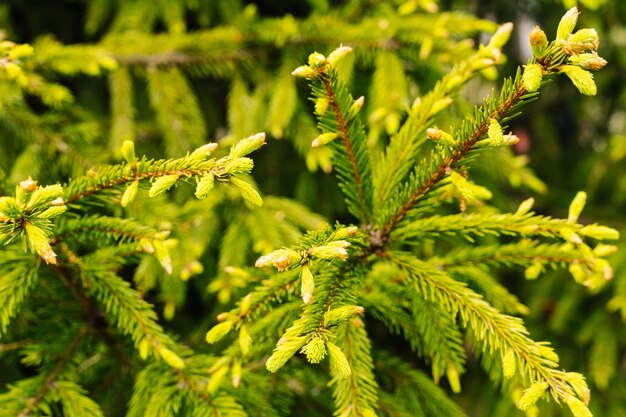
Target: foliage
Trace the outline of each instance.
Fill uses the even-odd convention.
[[[211,2],[89,2],[84,31],[97,42],[64,45],[49,35],[39,36],[32,46],[5,41],[0,46],[0,129],[6,149],[0,161],[7,173],[0,188],[0,298],[0,360],[8,364],[0,404],[3,415],[255,416],[334,415],[341,416],[466,415],[445,391],[462,392],[461,379],[476,357],[495,386],[501,386],[505,400],[532,416],[545,407],[542,398],[566,405],[576,417],[589,415],[590,392],[582,374],[563,370],[556,352],[545,342],[536,342],[520,317],[530,311],[502,282],[503,271],[523,268],[527,280],[562,267],[593,294],[603,290],[614,276],[606,257],[617,249],[601,241],[617,239],[617,230],[579,220],[587,194],[577,193],[564,220],[534,213],[532,198],[522,202],[516,212],[501,211],[494,179],[479,185],[468,174],[484,180],[485,166],[499,166],[509,186],[540,191],[546,188],[510,149],[520,138],[506,130],[509,123],[554,75],[563,73],[583,95],[597,94],[592,72],[607,64],[597,54],[598,36],[594,29],[574,30],[579,12],[572,7],[561,20],[553,42],[537,27],[529,34],[533,57],[481,105],[473,108],[457,93],[480,82],[475,76],[494,77],[512,28],[461,13],[439,12],[434,2],[349,2],[334,8],[324,1],[311,1],[307,16],[266,17],[257,7],[227,0]],[[254,153],[261,190],[289,179],[281,160],[304,161],[310,171],[335,171],[340,191],[330,187],[319,200],[309,172],[291,182],[301,200],[339,221],[332,225],[294,199],[260,195],[250,176]],[[96,82],[108,80],[109,102],[78,84]],[[467,38],[481,31],[493,32],[489,42],[476,48]],[[606,328],[597,357],[611,351],[612,332]],[[309,106],[298,77],[309,81],[313,106]],[[340,195],[346,204],[322,205]],[[196,87],[208,78],[214,90]],[[290,144],[267,140],[263,131]],[[205,143],[208,135],[219,137],[216,143]]]

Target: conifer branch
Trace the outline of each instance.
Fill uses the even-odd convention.
[[[346,324],[338,333],[337,343],[342,347],[351,370],[350,375],[346,378],[335,377],[330,383],[334,385],[333,396],[335,400],[336,415],[351,417],[366,417],[375,415],[378,401],[378,385],[375,380],[373,372],[374,367],[370,351],[370,342],[364,327],[364,323],[359,319],[355,319],[354,322]]]
[[[10,270],[2,270],[0,284],[0,299],[3,300],[0,304],[0,339],[6,331],[11,319],[18,313],[22,303],[37,285],[39,281],[38,276],[39,262],[38,258],[34,258],[30,255],[19,254],[10,252],[5,250],[2,256],[2,260],[5,266],[10,266]]]
[[[487,146],[500,146],[505,143],[500,125],[505,123],[516,115],[516,110],[523,104],[537,98],[543,77],[563,72],[567,75],[582,94],[595,95],[596,87],[591,73],[585,69],[598,70],[607,63],[594,52],[598,46],[597,33],[593,30],[582,30],[570,36],[576,22],[578,12],[572,9],[561,22],[567,21],[567,33],[549,44],[543,32],[538,27],[531,35],[531,44],[533,51],[533,57],[522,74],[519,68],[514,79],[505,81],[499,97],[488,99],[482,107],[475,109],[474,119],[466,119],[452,135],[437,130],[431,133],[431,139],[441,142],[431,154],[430,160],[423,161],[418,167],[397,198],[388,199],[381,208],[378,225],[384,241],[397,225],[422,199],[424,195],[441,183],[445,176],[454,174],[454,168],[461,164],[475,147],[483,144],[482,140],[489,132]],[[491,130],[495,125],[498,129],[500,137]],[[577,54],[581,52],[590,52],[583,58]]]
[[[212,188],[215,181],[228,183],[240,191],[245,201],[252,205],[261,205],[262,201],[256,190],[246,182],[235,177],[240,174],[249,173],[253,167],[253,161],[245,156],[261,147],[265,142],[265,135],[260,133],[241,140],[231,148],[229,155],[220,159],[208,158],[216,148],[217,144],[205,144],[183,158],[173,159],[147,160],[145,157],[137,161],[134,151],[134,144],[127,140],[121,148],[127,163],[105,167],[97,172],[91,171],[86,175],[70,182],[64,188],[64,201],[68,204],[75,204],[79,201],[92,195],[108,191],[124,185],[129,185],[122,199],[124,205],[128,204],[136,194],[139,182],[145,180],[154,180],[150,192],[151,197],[165,192],[180,180],[196,177],[197,181],[196,194],[197,198],[205,198]]]
[[[394,390],[392,391],[394,401],[390,403],[391,410],[395,410],[399,398],[402,398],[409,411],[407,415],[423,416],[467,417],[467,415],[456,402],[450,399],[442,388],[434,383],[430,377],[411,364],[383,352],[382,357],[377,357],[375,363],[378,375],[382,381],[381,388]]]
[[[579,397],[580,393],[574,391],[570,374],[558,370],[558,356],[549,348],[527,337],[528,332],[520,319],[501,314],[486,302],[477,294],[463,284],[453,280],[449,276],[409,254],[398,252],[386,253],[391,261],[406,271],[414,282],[416,287],[425,298],[436,300],[451,313],[460,315],[463,325],[471,329],[483,350],[497,350],[503,357],[511,349],[520,363],[517,368],[526,386],[544,385],[556,401],[566,401],[570,396]]]
[[[522,241],[517,243],[502,245],[487,245],[460,249],[445,257],[434,257],[429,262],[442,268],[470,265],[474,266],[485,265],[495,266],[499,265],[514,266],[525,266],[534,262],[551,265],[560,266],[576,263],[592,266],[591,260],[585,258],[579,250],[573,247],[554,244],[542,244],[532,241]]]
[[[291,74],[310,79],[312,92],[316,99],[317,104],[318,124],[323,133],[314,140],[313,145],[315,147],[330,143],[334,156],[335,166],[338,178],[344,191],[348,210],[362,222],[369,223],[372,209],[372,178],[370,154],[367,148],[366,139],[364,128],[358,114],[363,104],[361,100],[354,100],[343,83],[338,78],[334,69],[339,60],[351,52],[351,48],[341,46],[326,57],[318,53],[314,53],[309,56],[309,65],[299,67]],[[334,139],[339,139],[340,144]]]
[[[496,277],[489,273],[488,267],[479,264],[477,265],[462,265],[455,267],[445,267],[445,271],[452,277],[473,287],[495,308],[503,313],[527,315],[530,309],[520,302],[518,298],[499,282]]]
[[[132,242],[150,241],[162,238],[163,233],[158,232],[152,228],[141,224],[130,219],[121,219],[116,217],[100,216],[90,216],[77,219],[71,219],[64,222],[58,227],[56,232],[50,242],[52,246],[56,245],[62,241],[73,238],[84,239],[108,239],[113,240],[120,244]]]
[[[408,286],[401,286],[394,283],[389,283],[382,274],[371,281],[381,290],[362,296],[366,310],[371,315],[380,320],[392,331],[400,331],[414,351],[431,363],[433,375],[436,381],[444,374],[449,366],[455,366],[461,373],[464,369],[465,357],[463,337],[456,326],[454,319],[448,312],[439,308],[431,301],[424,300]],[[408,311],[397,304],[398,299],[410,299]],[[394,270],[399,280],[405,272]],[[385,270],[385,275],[393,272]]]
[[[421,164],[416,170],[416,176],[402,192],[401,203],[399,209],[393,209],[388,202],[382,209],[379,223],[383,237],[388,236],[391,232],[410,210],[414,208],[423,197],[444,179],[449,170],[457,166],[472,149],[477,142],[487,134],[490,119],[501,120],[519,106],[521,102],[534,98],[537,94],[528,94],[521,80],[521,75],[519,71],[513,83],[506,83],[503,89],[503,97],[497,101],[493,99],[481,109],[477,109],[476,113],[481,118],[471,124],[464,124],[457,136],[457,145],[451,148],[438,150],[443,152],[439,155],[433,154],[433,161]],[[396,200],[392,199],[395,205]]]
[[[336,120],[345,150],[348,155],[353,180],[356,188],[360,210],[360,219],[368,221],[370,214],[367,210],[368,206],[367,200],[361,175],[357,167],[357,157],[353,148],[352,143],[353,139],[351,139],[348,130],[346,121],[338,104],[337,99],[329,79],[325,76],[321,77],[328,99]]]
[[[57,378],[71,359],[74,352],[78,347],[83,337],[88,330],[88,326],[82,326],[69,343],[55,365],[47,375],[38,391],[31,397],[16,417],[29,417],[31,412],[34,411],[37,406],[49,390],[54,389],[53,386]]]
[[[508,214],[461,213],[453,215],[443,216],[434,215],[423,219],[415,219],[410,215],[390,233],[390,242],[397,241],[406,244],[415,244],[425,238],[444,236],[460,236],[472,242],[475,235],[479,237],[489,235],[497,236],[504,235],[509,236],[561,238],[561,232],[565,229],[570,229],[575,232],[582,227],[577,224],[572,224],[564,220],[530,214]]]
[[[105,343],[125,370],[132,368],[132,361],[121,348],[119,343],[109,331],[107,327],[108,323],[103,326],[102,316],[101,312],[94,303],[74,281],[69,270],[65,266],[59,265],[54,265],[50,267],[62,278],[64,283],[68,288],[72,294],[79,302],[86,316],[85,320],[96,333],[101,340]]]
[[[393,136],[384,154],[376,167],[374,179],[375,185],[375,196],[374,200],[378,205],[390,198],[390,193],[399,185],[413,166],[413,161],[420,156],[420,151],[427,138],[425,133],[428,126],[452,101],[452,96],[456,93],[471,79],[482,70],[487,69],[499,64],[502,58],[502,53],[500,49],[508,40],[513,25],[509,23],[501,26],[490,43],[456,65],[442,78],[438,81],[434,88],[418,100],[414,102],[409,112],[407,120],[403,123],[398,133]]]

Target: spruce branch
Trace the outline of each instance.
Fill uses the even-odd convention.
[[[529,313],[529,308],[520,302],[518,298],[514,295],[491,274],[488,266],[479,264],[477,265],[462,265],[455,267],[445,267],[445,271],[452,277],[459,281],[467,283],[471,287],[484,296],[485,300],[497,309],[503,313],[525,315]]]
[[[398,402],[398,398],[402,398],[410,412],[406,415],[429,416],[466,417],[468,416],[454,401],[450,399],[442,388],[434,383],[431,378],[420,370],[416,369],[413,365],[383,352],[375,358],[376,374],[382,380],[381,385],[382,390],[390,390],[394,401],[389,403],[392,414]]]
[[[361,106],[358,101],[354,100],[343,83],[337,77],[334,68],[339,61],[353,49],[346,47],[340,47],[329,54],[328,58],[318,53],[314,53],[309,56],[309,65],[299,67],[291,74],[306,78],[310,80],[312,91],[317,103],[318,124],[323,133],[312,142],[314,147],[330,143],[334,154],[335,168],[346,198],[349,211],[361,221],[367,224],[370,220],[372,207],[372,178],[370,154],[367,146],[364,128],[358,114]]]
[[[430,300],[425,300],[409,286],[402,286],[393,281],[404,279],[405,272],[398,269],[389,264],[379,264],[375,266],[369,282],[373,286],[372,291],[361,296],[368,314],[384,323],[388,329],[397,333],[401,332],[413,350],[431,364],[433,377],[437,383],[441,376],[445,374],[449,366],[453,366],[461,372],[464,370],[465,356],[463,337],[457,327],[453,316],[448,312],[439,308]],[[397,302],[401,299],[407,300],[405,308]],[[389,276],[394,278],[389,282]]]
[[[257,149],[265,143],[265,134],[257,134],[242,140],[232,147],[230,155],[219,159],[208,158],[216,148],[216,144],[205,144],[183,158],[173,159],[150,160],[143,158],[122,164],[105,167],[98,171],[91,171],[86,175],[69,182],[65,187],[64,193],[66,203],[76,205],[81,200],[96,194],[118,188],[123,185],[131,187],[134,183],[153,179],[150,195],[154,196],[164,192],[180,180],[195,177],[198,181],[196,193],[200,197],[207,196],[205,188],[213,186],[199,180],[208,176],[219,182],[228,183],[232,177],[237,180],[236,186],[247,201],[257,205],[260,199],[253,188],[244,181],[235,178],[236,175],[250,172],[253,166],[252,161],[244,156]]]
[[[0,279],[0,299],[3,300],[0,304],[0,339],[5,333],[12,318],[16,316],[20,309],[21,305],[38,284],[39,280],[39,260],[30,255],[20,254],[13,251],[4,250],[0,257],[4,266],[1,272],[2,279]],[[10,265],[10,269],[5,268]]]
[[[558,370],[558,357],[550,348],[529,338],[528,332],[520,319],[502,314],[483,300],[482,297],[442,272],[409,254],[398,252],[388,252],[387,257],[394,263],[406,271],[423,297],[434,300],[453,314],[460,314],[463,325],[471,329],[483,351],[497,351],[503,356],[510,350],[514,351],[519,366],[517,368],[521,381],[532,389],[539,384],[545,387],[532,401],[525,401],[531,405],[541,397],[544,391],[548,391],[557,402],[566,401],[572,396],[588,400],[574,388],[571,375],[567,372]]]
[[[448,175],[453,174],[455,169],[466,159],[477,146],[482,146],[481,138],[488,137],[490,146],[496,145],[493,138],[487,135],[494,123],[501,124],[505,123],[517,114],[519,107],[537,97],[542,77],[564,72],[569,76],[582,94],[595,94],[595,87],[590,72],[582,68],[582,64],[578,53],[596,52],[597,46],[597,34],[592,34],[591,39],[578,49],[572,48],[576,41],[575,35],[571,35],[567,40],[557,39],[545,47],[535,51],[535,55],[522,74],[519,68],[514,79],[505,81],[499,97],[494,96],[487,100],[483,106],[475,109],[475,118],[467,119],[450,135],[451,141],[438,145],[431,155],[430,160],[424,160],[417,167],[411,179],[406,183],[397,197],[388,200],[381,206],[378,226],[383,237],[387,237],[397,225],[423,198],[426,194],[434,188]],[[536,35],[531,34],[531,47],[536,43]],[[600,69],[604,65],[596,65],[593,69]]]
[[[476,110],[477,120],[471,121],[466,121],[455,135],[455,147],[449,147],[439,146],[431,155],[430,161],[424,161],[419,164],[409,182],[404,185],[398,199],[393,198],[384,202],[380,210],[378,221],[382,236],[388,236],[401,220],[422,200],[425,195],[439,184],[457,165],[461,163],[476,143],[487,134],[490,119],[502,120],[506,116],[511,114],[523,102],[534,98],[536,94],[528,94],[521,80],[521,74],[519,70],[513,81],[506,81],[502,89],[503,93],[500,100],[493,98],[481,108]]]
[[[340,328],[337,337],[337,343],[341,347],[351,371],[350,375],[346,378],[335,376],[331,382],[334,387],[333,394],[335,401],[335,414],[344,417],[372,417],[376,415],[378,399],[378,386],[373,373],[374,364],[372,359],[370,342],[362,320],[358,318]]]
[[[395,188],[399,186],[413,166],[413,161],[420,156],[420,151],[427,138],[425,134],[427,128],[452,101],[452,97],[471,79],[481,71],[500,64],[503,55],[500,48],[506,43],[512,29],[512,24],[508,23],[501,26],[488,45],[482,45],[478,51],[455,65],[445,76],[438,81],[434,88],[422,97],[414,101],[409,111],[407,119],[402,125],[398,133],[393,136],[384,154],[376,166],[374,178],[375,190],[375,196],[374,201],[377,206],[388,199]]]
[[[27,400],[22,410],[16,415],[19,417],[29,417],[31,412],[33,412],[49,391],[54,389],[56,380],[65,367],[72,358],[75,351],[78,347],[84,336],[88,330],[88,326],[83,326],[78,331],[67,346],[51,370],[43,380],[41,385],[35,394]]]
[[[417,219],[407,215],[406,221],[401,222],[390,234],[390,242],[396,241],[405,244],[417,244],[424,239],[435,237],[458,236],[465,238],[470,242],[474,242],[474,236],[479,237],[490,235],[495,236],[502,236],[561,238],[561,233],[566,227],[576,232],[583,226],[576,224],[570,224],[565,220],[530,214],[520,214],[504,213],[500,214],[482,213],[464,213],[445,216],[434,215],[427,218]]]
[[[123,219],[115,217],[93,215],[76,219],[69,219],[61,223],[57,228],[56,232],[50,242],[52,246],[69,239],[76,239],[80,241],[91,241],[95,240],[100,242],[110,240],[120,244],[124,244],[134,242],[147,242],[155,240],[163,240],[163,233],[151,228],[131,219]]]

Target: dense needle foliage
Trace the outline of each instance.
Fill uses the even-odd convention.
[[[606,258],[615,252],[616,229],[581,219],[586,193],[576,193],[563,219],[533,212],[533,198],[515,202],[517,209],[503,210],[502,186],[546,193],[546,187],[510,149],[521,140],[507,128],[524,106],[540,98],[540,90],[555,77],[567,78],[578,92],[590,97],[599,92],[591,72],[604,68],[596,29],[576,29],[579,12],[575,7],[564,13],[553,36],[536,26],[528,35],[533,57],[476,107],[458,93],[485,87],[479,76],[494,80],[514,25],[500,25],[462,13],[440,12],[435,1],[349,2],[334,8],[324,1],[310,1],[310,14],[266,17],[254,6],[231,1],[201,2],[93,1],[86,8],[85,31],[95,42],[66,45],[48,34],[27,43],[0,41],[0,132],[4,151],[0,158],[0,311],[1,414],[9,416],[358,416],[461,416],[480,411],[462,409],[465,381],[483,381],[502,390],[487,408],[494,415],[553,415],[561,412],[580,417],[608,414],[614,405],[594,404],[584,374],[561,365],[557,351],[528,331],[522,317],[532,312],[505,284],[509,278],[533,280],[554,270],[567,270],[580,291],[596,294],[610,285],[615,273]],[[488,40],[476,47],[470,38],[488,32]],[[601,339],[618,347],[621,342],[608,332]],[[93,86],[106,78],[108,95]],[[285,189],[292,198],[268,195]],[[615,296],[611,309],[624,308]]]

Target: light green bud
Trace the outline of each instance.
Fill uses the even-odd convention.
[[[315,100],[315,114],[320,115],[324,115],[326,112],[328,108],[329,104],[329,99],[327,98],[321,97]]]
[[[585,206],[587,198],[587,194],[583,191],[579,191],[574,198],[571,203],[569,207],[568,216],[567,222],[571,224],[576,223]]]
[[[508,42],[509,38],[514,26],[512,22],[508,22],[501,25],[499,25],[497,30],[491,38],[487,46],[494,47],[500,49]]]
[[[359,112],[362,108],[364,104],[365,100],[365,97],[363,96],[358,97],[360,98],[355,99],[351,107],[351,111],[352,110],[355,112]]]
[[[356,226],[351,226],[347,227],[343,227],[339,229],[336,230],[330,237],[337,240],[341,240],[345,239],[349,237],[354,237],[359,232],[359,228]]]
[[[515,353],[513,349],[509,349],[505,355],[503,356],[502,363],[503,375],[505,379],[511,379],[515,374],[517,366]]]
[[[261,132],[250,136],[241,140],[232,147],[230,151],[229,158],[233,159],[245,156],[258,149],[267,142],[265,142],[266,137],[265,133]]]
[[[548,45],[548,41],[545,33],[539,26],[535,26],[530,33],[530,44],[533,55],[536,58],[540,58],[543,56]]]
[[[543,271],[543,267],[541,263],[539,262],[535,262],[525,269],[524,274],[526,279],[530,280],[534,280],[538,278],[539,276]]]
[[[238,339],[241,352],[244,357],[249,353],[252,341],[252,339],[250,336],[246,325],[242,324],[239,330],[239,335]]]
[[[514,215],[518,215],[522,216],[526,214],[531,211],[535,201],[532,197],[528,199],[523,201],[520,205]]]
[[[450,146],[455,146],[456,142],[452,136],[448,133],[436,127],[428,128],[426,132],[427,138],[435,142],[438,142],[445,145]]]
[[[38,215],[37,217],[41,219],[50,219],[58,216],[62,214],[67,210],[67,206],[63,205],[64,206],[52,206],[47,209]]]
[[[206,342],[210,344],[216,343],[229,333],[233,327],[233,321],[223,321],[225,322],[219,323],[210,329],[207,333],[205,337]]]
[[[576,282],[581,283],[582,283],[587,279],[587,275],[588,275],[584,268],[578,263],[571,263],[568,268],[569,271],[572,276]]]
[[[164,241],[160,240],[154,240],[153,242],[154,252],[155,256],[165,270],[168,274],[172,274],[173,269],[172,265],[172,261],[169,250],[171,245],[177,243],[177,240],[173,239],[169,239]]]
[[[306,355],[307,359],[310,363],[319,363],[326,355],[326,349],[324,341],[320,336],[314,335],[308,343],[302,347],[301,352]]]
[[[208,143],[194,150],[190,156],[190,158],[198,160],[204,160],[206,159],[217,149],[218,145],[217,143]]]
[[[17,218],[21,216],[22,210],[21,206],[15,198],[9,197],[0,197],[0,214],[9,218]]]
[[[538,90],[541,85],[542,77],[543,77],[541,65],[537,64],[529,64],[524,66],[524,72],[522,78],[523,84],[525,89],[529,92],[534,92]]]
[[[578,65],[587,70],[597,70],[602,69],[608,62],[594,52],[589,53],[585,53],[569,56],[568,62],[574,65]]]
[[[449,364],[446,372],[446,376],[448,380],[450,386],[453,393],[460,393],[461,391],[460,377],[458,369],[453,364]]]
[[[348,254],[347,250],[343,247],[331,246],[326,245],[324,246],[313,247],[309,249],[309,254],[313,257],[330,260],[338,259],[343,260],[347,259]]]
[[[464,199],[470,202],[475,198],[474,188],[470,182],[464,177],[460,174],[453,170],[449,170],[448,174],[449,174],[452,183],[459,192]]]
[[[579,13],[578,9],[575,7],[570,8],[561,19],[557,29],[556,40],[566,40],[572,32],[576,25]]]
[[[563,65],[560,67],[560,71],[566,74],[571,80],[581,94],[591,96],[596,95],[597,91],[597,87],[593,79],[593,74],[590,72],[578,66],[572,65]]]
[[[266,255],[262,256],[256,261],[255,266],[258,268],[264,267],[272,265],[279,271],[283,271],[299,263],[302,259],[301,255],[297,252],[293,250],[289,249],[280,249],[272,252]]]
[[[340,136],[336,133],[332,132],[329,132],[321,134],[319,136],[314,139],[311,145],[313,147],[317,147],[328,144],[339,137]]]
[[[452,98],[448,97],[446,97],[436,101],[432,106],[431,109],[431,115],[434,115],[438,113],[447,107],[453,102]]]
[[[523,411],[530,409],[541,397],[545,392],[549,386],[547,382],[536,382],[527,389],[524,392],[518,403],[518,407]]]
[[[149,191],[149,197],[154,197],[160,195],[164,193],[172,187],[178,180],[180,176],[177,174],[173,174],[169,175],[166,175],[158,178],[153,182],[151,187]]]
[[[245,157],[239,157],[235,158],[228,162],[226,169],[229,174],[249,173],[254,167],[254,163],[251,158]]]
[[[242,366],[240,361],[238,360],[234,360],[231,370],[231,374],[232,384],[234,388],[238,388],[240,384],[242,376]]]
[[[580,231],[580,233],[585,236],[600,240],[618,240],[620,235],[618,231],[609,227],[598,225],[590,225],[583,227]]]
[[[298,77],[308,79],[316,77],[318,74],[314,69],[307,65],[303,66],[300,66],[291,72],[292,75]]]
[[[185,368],[185,363],[176,353],[163,346],[158,347],[158,352],[161,357],[167,364],[173,368],[177,369],[181,369]]]
[[[573,372],[567,372],[565,375],[566,380],[570,386],[574,389],[575,393],[583,400],[585,404],[588,404],[590,400],[590,391],[585,381],[585,378],[582,374]]]
[[[314,297],[315,284],[313,275],[308,265],[304,264],[302,267],[300,275],[301,279],[301,296],[305,304],[309,304],[313,301]]]
[[[124,140],[120,148],[121,155],[128,164],[135,164],[136,160],[135,149],[134,142],[130,140]]]
[[[216,393],[222,385],[222,381],[229,371],[229,367],[224,365],[216,369],[211,376],[211,378],[206,388],[207,392],[212,395]]]
[[[22,74],[23,76],[23,71],[21,67],[18,65],[12,62],[7,62],[3,64],[0,68],[4,68],[4,70],[6,73],[8,78],[12,80],[18,79]]]
[[[503,135],[502,128],[496,119],[490,117],[490,123],[488,129],[488,137],[493,147],[494,146],[499,146],[504,143],[504,139]]]
[[[593,255],[594,255],[598,257],[605,257],[613,254],[617,252],[619,248],[615,245],[599,244],[593,249]]]
[[[340,47],[336,49],[332,52],[329,55],[327,59],[328,64],[332,67],[336,67],[337,63],[347,55],[351,53],[352,52],[352,48],[347,46],[340,46]]]
[[[128,186],[122,196],[121,201],[120,203],[122,207],[126,207],[133,202],[137,194],[139,183],[138,179],[128,185]]]
[[[266,369],[274,374],[276,372],[305,344],[307,337],[283,337],[278,343],[273,353],[267,361],[266,364]]]
[[[330,360],[330,371],[332,376],[340,379],[344,379],[350,376],[352,372],[348,361],[346,357],[340,348],[336,345],[331,342],[327,342],[326,345],[328,352]]]
[[[9,60],[15,60],[24,58],[32,56],[34,52],[34,50],[32,46],[28,44],[22,44],[16,46],[12,48],[8,55]]]
[[[544,358],[547,359],[555,364],[554,366],[557,366],[559,361],[559,357],[552,347],[543,345],[539,345],[537,348],[537,353]]]
[[[109,71],[113,71],[117,69],[119,65],[117,61],[112,57],[107,55],[102,55],[97,58],[98,63],[100,67],[104,69]]]
[[[147,338],[143,338],[139,344],[138,349],[140,358],[143,360],[146,360],[150,352],[150,350],[151,344],[149,339]]]
[[[576,397],[571,395],[566,398],[566,402],[572,413],[576,417],[593,417],[593,415],[589,409],[585,404],[585,403]]]
[[[240,192],[245,202],[250,206],[257,207],[262,206],[263,202],[261,197],[257,191],[248,183],[236,177],[229,177],[229,184],[238,189]]]
[[[323,54],[316,52],[314,52],[310,54],[308,59],[308,63],[311,68],[320,68],[327,64],[327,60],[325,56]]]
[[[63,190],[62,186],[58,184],[54,184],[49,186],[39,187],[31,194],[27,204],[26,203],[26,208],[31,209],[35,209],[50,203],[63,195]]]
[[[568,38],[567,47],[570,51],[574,53],[578,53],[590,51],[597,51],[599,44],[599,38],[597,33],[595,29],[591,28],[585,28],[579,30]]]
[[[324,326],[328,327],[344,323],[353,318],[364,313],[365,309],[361,306],[351,305],[346,305],[348,306],[343,306],[333,309],[327,311],[324,315]]]
[[[197,184],[196,188],[195,195],[198,199],[203,199],[207,197],[214,186],[215,179],[213,174],[207,174],[197,179]]]
[[[33,250],[41,256],[47,264],[57,264],[57,256],[50,246],[48,237],[44,231],[31,223],[27,221],[24,225],[27,241],[31,249]]]

